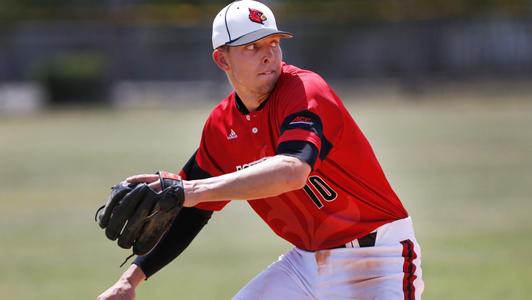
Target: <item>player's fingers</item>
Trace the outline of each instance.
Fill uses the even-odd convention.
[[[141,175],[136,175],[128,177],[126,180],[127,182],[132,183],[151,183],[159,180],[159,176],[155,174],[139,174]]]
[[[149,184],[149,187],[153,190],[157,192],[161,191],[161,184],[159,180],[158,180],[156,181],[155,181]]]

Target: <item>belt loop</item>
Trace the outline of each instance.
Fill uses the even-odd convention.
[[[377,232],[373,232],[363,237],[358,239],[358,243],[360,247],[371,247],[375,246],[376,239],[377,235]]]
[[[345,248],[358,248],[358,244],[356,239],[354,240],[349,242],[345,244]]]
[[[345,248],[354,248],[371,247],[375,246],[376,243],[377,231],[375,231],[363,237],[354,240],[342,245],[330,248],[330,249]]]

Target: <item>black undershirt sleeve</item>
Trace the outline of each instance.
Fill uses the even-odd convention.
[[[312,169],[314,169],[314,165],[318,156],[318,151],[317,147],[313,144],[309,142],[305,141],[299,141],[290,141],[282,142],[277,148],[277,154],[281,154],[296,157],[310,165]]]
[[[150,277],[171,262],[185,250],[200,231],[207,224],[213,213],[213,212],[191,207],[182,209],[174,221],[171,227],[155,248],[149,254],[142,256],[137,256],[133,264],[139,266],[146,276],[146,279]],[[187,179],[191,180],[196,179],[201,179],[211,177],[209,174],[200,168],[195,160],[196,152],[190,159],[183,168]]]
[[[137,256],[133,263],[140,267],[148,279],[157,272],[172,261],[185,250],[196,236],[207,223],[213,212],[202,210],[195,208],[183,208],[175,220],[167,233],[153,251],[144,256]]]

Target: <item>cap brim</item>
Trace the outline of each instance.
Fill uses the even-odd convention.
[[[233,41],[226,43],[226,45],[231,46],[239,46],[248,44],[269,36],[274,35],[281,35],[282,38],[292,38],[293,34],[289,32],[281,31],[275,29],[267,28],[263,28],[240,37]]]

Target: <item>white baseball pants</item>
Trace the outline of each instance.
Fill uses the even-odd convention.
[[[371,247],[359,247],[356,240],[347,244],[345,248],[310,252],[295,248],[282,256],[265,270],[259,274],[237,293],[233,300],[274,300],[285,299],[289,300],[318,299],[322,300],[349,299],[358,299],[409,300],[420,299],[424,288],[420,263],[420,247],[416,241],[411,218],[403,219],[386,224],[378,228],[375,246]]]

